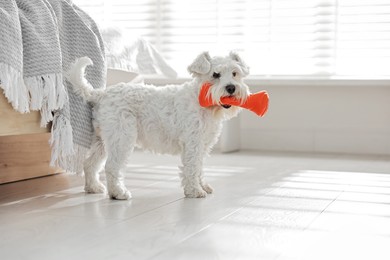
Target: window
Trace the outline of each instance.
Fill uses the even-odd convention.
[[[147,0],[141,1],[119,0],[74,0],[74,2],[88,12],[101,25],[119,25],[132,34],[142,36],[156,46],[173,66],[183,75],[188,75],[184,69],[200,51],[209,50],[212,55],[227,52],[234,49],[242,52],[251,68],[251,75],[275,77],[291,76],[306,77],[390,78],[390,0],[214,0]]]

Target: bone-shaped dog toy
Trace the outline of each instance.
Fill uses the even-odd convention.
[[[253,112],[262,117],[266,113],[268,109],[269,99],[268,93],[265,91],[261,91],[256,93],[250,94],[246,100],[242,104],[241,100],[235,99],[237,98],[227,96],[220,99],[220,105],[229,105],[238,106],[249,110]],[[199,95],[199,104],[203,107],[208,107],[216,105],[212,100],[210,95],[207,94],[212,84],[207,82],[202,85]]]

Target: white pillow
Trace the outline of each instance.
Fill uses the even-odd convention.
[[[126,82],[131,82],[135,80],[139,74],[137,74],[137,73],[119,69],[115,69],[109,68],[107,70],[107,81],[106,85],[109,86],[117,84],[121,82],[128,83]]]

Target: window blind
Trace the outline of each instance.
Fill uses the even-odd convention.
[[[387,79],[390,74],[390,1],[384,0],[339,0],[338,13],[338,24],[336,34],[337,38],[336,55],[337,58],[335,66],[336,73],[343,75],[387,75]]]
[[[125,29],[129,34],[141,36],[155,45],[169,62],[183,75],[187,75],[185,68],[199,52],[207,50],[212,54],[224,54],[231,50],[241,51],[250,66],[252,75],[275,77],[291,76],[308,77],[333,77],[368,78],[373,77],[390,78],[390,0],[219,0],[148,0],[140,1],[118,0],[72,0],[86,11],[101,25],[116,25]]]

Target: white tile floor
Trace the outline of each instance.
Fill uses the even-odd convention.
[[[216,192],[205,199],[185,199],[179,184],[177,165],[179,161],[177,157],[159,156],[136,152],[127,168],[126,182],[134,197],[131,201],[113,201],[102,195],[87,195],[83,193],[82,179],[76,176],[60,175],[0,186],[0,259],[153,259],[300,259],[390,259],[390,157],[355,157],[327,155],[287,154],[268,154],[249,152],[225,154],[214,154],[205,161],[207,179]]]

